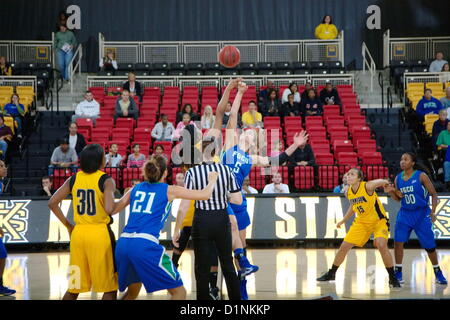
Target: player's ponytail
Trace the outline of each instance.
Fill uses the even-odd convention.
[[[412,162],[414,162],[413,169],[415,170],[419,170],[423,172],[429,176],[431,180],[431,175],[429,169],[424,165],[418,162],[417,157],[417,155],[411,152],[406,152],[404,153],[410,157]]]
[[[167,169],[167,165],[166,160],[163,156],[157,155],[155,156],[151,156],[147,161],[144,166],[143,169],[143,173],[145,180],[151,183],[155,183],[160,181]]]

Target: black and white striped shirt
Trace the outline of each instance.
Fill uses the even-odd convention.
[[[227,194],[230,193],[240,192],[240,189],[238,185],[234,174],[228,166],[211,162],[212,163],[204,163],[189,169],[186,173],[184,181],[186,188],[193,190],[200,190],[206,187],[208,183],[208,176],[209,172],[218,172],[219,174],[214,190],[210,199],[206,200],[196,201],[195,208],[202,210],[219,210],[226,209],[228,205],[228,201]]]

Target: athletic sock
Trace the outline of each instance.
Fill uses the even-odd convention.
[[[0,277],[0,287],[3,286],[3,279],[4,278]]]
[[[433,269],[435,274],[440,271],[442,270],[440,268],[439,265],[433,265]]]
[[[337,270],[338,270],[339,266],[337,266],[333,264],[330,270],[329,271],[330,274],[335,275]]]
[[[217,287],[217,284],[218,272],[210,272],[209,279],[209,283],[211,288],[213,288]]]
[[[391,279],[396,279],[394,269],[394,267],[386,267],[387,272],[388,272],[390,280]]]
[[[395,271],[398,272],[402,272],[402,264],[395,264]]]

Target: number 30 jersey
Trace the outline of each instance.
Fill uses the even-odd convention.
[[[107,174],[101,171],[97,171],[89,174],[82,171],[79,171],[70,178],[70,184],[72,197],[73,201],[74,219],[75,224],[108,224],[112,222],[112,218],[107,214],[104,208],[104,184],[107,179],[110,178]]]
[[[406,182],[404,179],[404,171],[397,175],[396,180],[397,189],[401,192],[404,196],[401,201],[401,208],[407,210],[416,210],[425,208],[429,207],[429,195],[427,189],[421,184],[420,177],[423,171],[416,170]]]
[[[366,181],[361,181],[358,190],[354,193],[351,187],[348,189],[347,196],[348,199],[353,208],[353,210],[357,215],[355,222],[366,223],[374,223],[382,219],[386,218],[386,213],[384,208],[378,197],[376,192],[374,191],[372,195],[369,195],[366,189]]]
[[[156,183],[142,182],[133,188],[130,194],[130,212],[127,224],[124,228],[122,232],[131,233],[143,233],[150,234],[158,238],[171,209],[171,202],[168,201],[167,194],[168,184],[164,183]]]

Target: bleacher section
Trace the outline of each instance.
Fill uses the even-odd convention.
[[[336,85],[344,106],[324,106],[323,116],[294,117],[264,117],[266,151],[269,155],[274,139],[280,139],[283,148],[292,143],[294,133],[303,129],[307,131],[310,137],[310,143],[316,157],[317,167],[284,167],[267,169],[253,168],[250,175],[251,185],[260,190],[269,182],[274,169],[282,173],[283,181],[290,184],[292,190],[302,191],[317,190],[330,191],[338,184],[344,172],[354,166],[360,166],[370,179],[387,177],[389,174],[365,116],[357,102],[357,98],[352,85]],[[224,87],[206,86],[167,86],[162,89],[155,87],[145,87],[142,102],[135,98],[140,110],[139,120],[124,118],[118,119],[114,126],[113,122],[114,106],[118,97],[110,94],[121,90],[116,87],[90,87],[96,100],[101,104],[101,116],[94,125],[89,119],[78,119],[79,132],[83,134],[88,142],[101,144],[107,151],[111,143],[118,143],[119,153],[125,156],[129,154],[134,143],[139,143],[143,154],[148,155],[152,153],[156,145],[162,143],[152,141],[150,132],[162,113],[167,114],[170,121],[175,122],[176,114],[181,106],[189,102],[197,113],[201,113],[206,105],[211,105],[215,111]],[[141,170],[137,168],[107,168],[108,172],[116,178],[118,188],[123,189],[131,185],[131,179],[141,178]],[[242,102],[241,112],[246,112],[250,100],[257,100],[258,92],[266,87],[249,86]],[[58,188],[71,173],[66,170],[55,170],[54,186]],[[170,162],[171,152],[176,143],[164,142],[165,154]],[[173,167],[169,179],[180,169]],[[287,86],[283,85],[277,88],[281,93]],[[230,100],[234,99],[236,89],[230,94]],[[300,93],[305,89],[305,85],[299,85]],[[319,93],[323,86],[317,86],[316,89]]]

